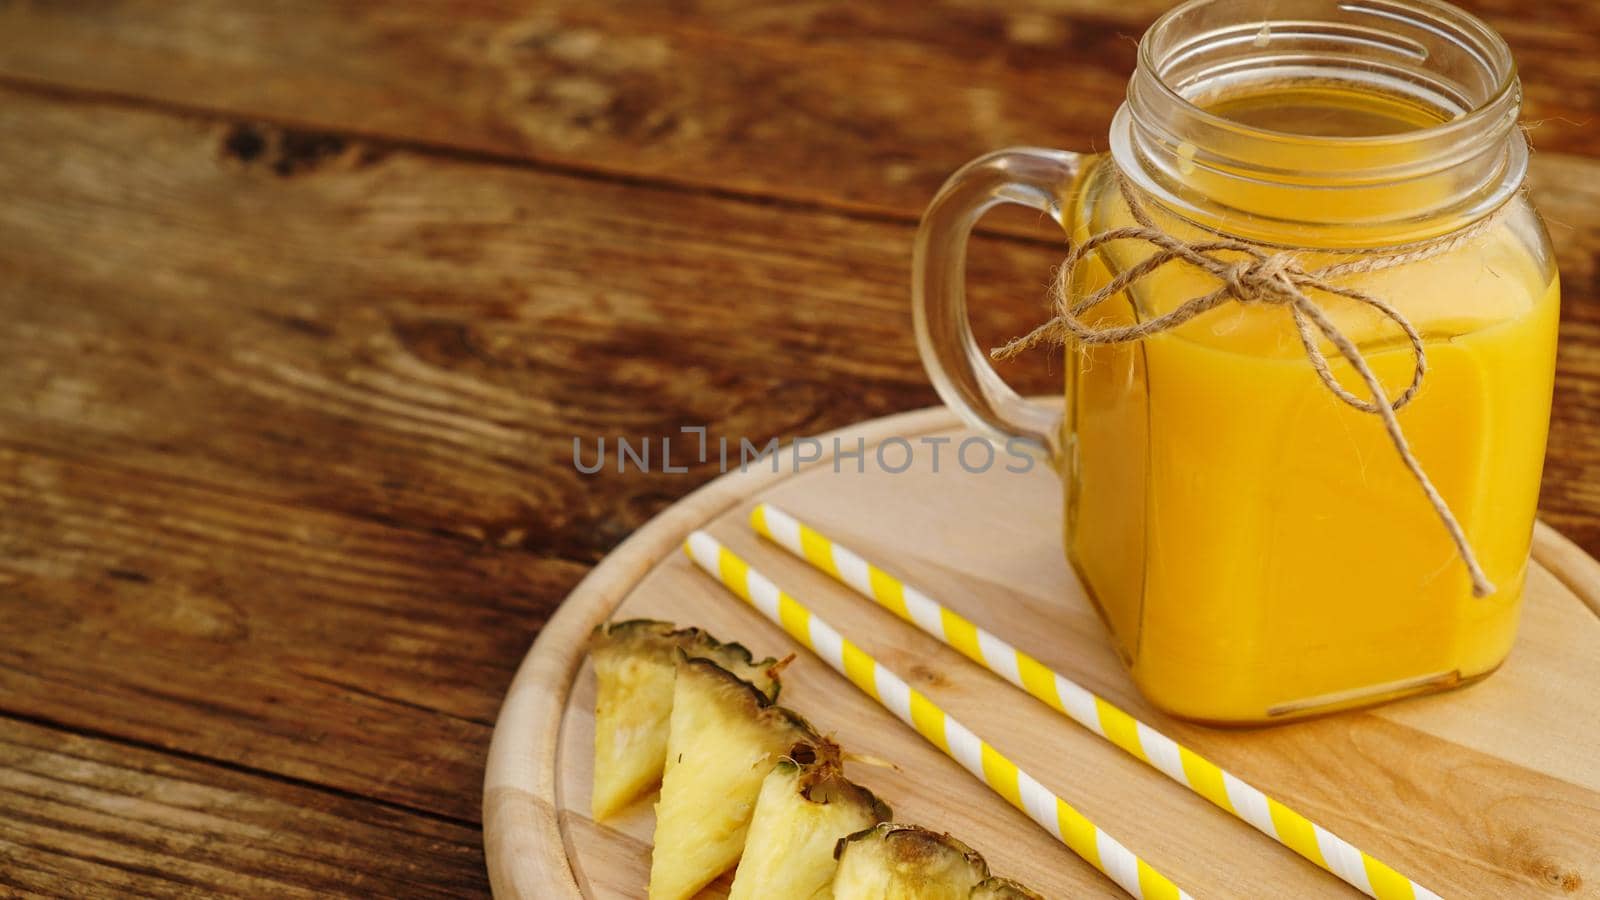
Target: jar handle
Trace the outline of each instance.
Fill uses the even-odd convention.
[[[1062,223],[1061,198],[1081,171],[1083,156],[1065,151],[1024,147],[1000,150],[972,160],[946,181],[924,214],[916,239],[913,266],[913,308],[917,341],[922,361],[940,398],[967,423],[997,441],[1021,440],[1042,449],[1054,464],[1061,452],[1061,413],[1055,408],[1023,399],[996,373],[970,331],[965,294],[966,249],[971,229],[988,210],[1007,202],[1043,212]]]

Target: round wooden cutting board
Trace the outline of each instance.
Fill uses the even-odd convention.
[[[1218,730],[1178,722],[1152,709],[1138,696],[1061,553],[1061,488],[1045,466],[1017,475],[997,465],[979,476],[956,466],[952,453],[966,433],[942,408],[881,419],[837,432],[844,450],[868,447],[865,473],[850,459],[825,458],[794,473],[790,459],[720,478],[676,504],[628,539],[577,587],[540,634],[509,689],[494,733],[484,785],[484,841],[493,888],[498,898],[643,898],[648,874],[653,794],[613,821],[597,824],[588,818],[594,682],[583,652],[590,629],[610,618],[651,617],[700,626],[764,655],[799,654],[784,676],[783,700],[859,755],[893,762],[893,767],[854,763],[851,774],[894,806],[896,819],[951,832],[983,853],[994,872],[1030,883],[1050,898],[1122,896],[1114,886],[692,565],[679,550],[689,531],[704,527],[1198,898],[1357,896],[1345,885],[757,536],[745,524],[754,503],[770,500],[853,548],[1446,897],[1600,897],[1600,565],[1550,528],[1538,526],[1520,636],[1509,660],[1498,673],[1471,687],[1367,710],[1256,730]],[[871,448],[887,437],[950,436],[935,474],[924,451],[910,471],[894,475],[875,466]],[[703,895],[725,895],[727,875]]]

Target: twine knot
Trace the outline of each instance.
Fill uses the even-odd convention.
[[[1294,286],[1290,274],[1303,274],[1294,266],[1292,257],[1286,253],[1281,253],[1262,259],[1247,258],[1227,266],[1221,275],[1231,295],[1242,303],[1292,303]]]
[[[1448,532],[1471,579],[1475,596],[1484,597],[1496,590],[1480,566],[1460,524],[1412,452],[1395,415],[1418,394],[1428,366],[1422,337],[1409,320],[1386,300],[1338,283],[1345,276],[1374,272],[1444,255],[1487,233],[1506,213],[1510,206],[1448,236],[1399,248],[1349,251],[1350,260],[1306,271],[1292,252],[1265,253],[1259,246],[1222,236],[1198,242],[1184,242],[1157,226],[1125,178],[1114,167],[1111,174],[1136,224],[1099,232],[1070,248],[1053,291],[1054,314],[1050,320],[990,353],[997,360],[1009,359],[1041,343],[1109,344],[1136,341],[1177,327],[1199,315],[1230,302],[1281,306],[1289,311],[1308,360],[1323,384],[1339,401],[1380,418],[1403,464],[1411,473]],[[1317,291],[1362,303],[1392,322],[1406,335],[1414,361],[1410,384],[1392,401],[1360,351],[1310,295]],[[1087,322],[1086,314],[1170,262],[1181,262],[1210,274],[1221,283],[1215,290],[1189,299],[1162,314],[1128,325],[1104,326]],[[1156,249],[1149,257],[1121,271],[1094,292],[1082,297],[1072,295],[1072,277],[1086,255],[1111,242],[1142,240]],[[1369,397],[1358,396],[1337,381],[1318,337],[1328,340],[1359,377]]]

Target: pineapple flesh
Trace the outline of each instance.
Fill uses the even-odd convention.
[[[838,748],[818,735],[799,715],[775,705],[761,692],[710,660],[679,656],[673,692],[666,765],[657,812],[648,897],[652,900],[685,900],[732,867],[739,859],[762,784],[781,758],[807,763],[838,760]]]
[[[820,893],[825,898],[837,865],[832,852],[841,838],[892,818],[892,812],[868,790],[845,779],[834,760],[822,760],[807,766],[785,758],[769,773],[762,784],[728,900],[810,900]]]
[[[1045,900],[1040,894],[1016,882],[1006,878],[992,877],[981,883],[973,890],[970,896],[971,900]]]
[[[677,654],[711,659],[738,677],[752,683],[766,698],[775,699],[778,689],[775,659],[754,660],[748,650],[736,643],[723,644],[696,628],[678,629],[669,623],[646,620],[633,620],[602,625],[594,633],[589,647],[599,686],[595,714],[595,747],[591,810],[596,821],[613,815],[660,782],[665,765]]]
[[[979,854],[954,838],[909,825],[881,824],[841,839],[836,850],[838,865],[832,884],[832,900],[969,900],[975,888],[989,876],[987,865]]]

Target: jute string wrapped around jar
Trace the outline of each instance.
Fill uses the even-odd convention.
[[[1336,283],[1340,278],[1390,269],[1445,255],[1486,234],[1499,223],[1509,205],[1471,225],[1443,237],[1397,247],[1346,251],[1347,260],[1308,270],[1300,265],[1297,251],[1266,252],[1259,246],[1222,236],[1198,242],[1181,241],[1156,224],[1119,170],[1111,175],[1136,224],[1099,232],[1070,248],[1053,289],[1053,318],[990,353],[996,360],[1006,360],[1040,344],[1112,344],[1133,342],[1177,327],[1202,314],[1229,303],[1276,305],[1288,309],[1308,359],[1321,381],[1341,402],[1380,418],[1400,458],[1423,491],[1450,536],[1470,576],[1475,597],[1489,596],[1495,589],[1478,562],[1462,527],[1410,448],[1395,414],[1416,396],[1428,369],[1423,339],[1411,322],[1384,298]],[[1410,383],[1392,402],[1362,353],[1309,295],[1318,291],[1364,304],[1390,320],[1405,333],[1415,359]],[[1191,298],[1166,313],[1135,324],[1103,327],[1088,323],[1083,316],[1172,261],[1186,263],[1217,278],[1221,286],[1209,293]],[[1123,271],[1098,290],[1078,299],[1072,295],[1072,278],[1087,255],[1115,241],[1142,241],[1157,248],[1152,255]],[[1318,332],[1334,346],[1364,383],[1372,399],[1361,399],[1338,382],[1319,344]]]

